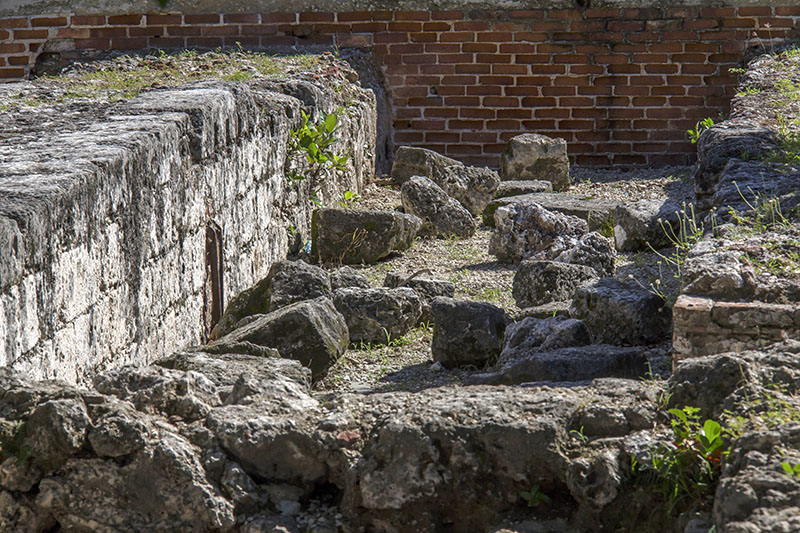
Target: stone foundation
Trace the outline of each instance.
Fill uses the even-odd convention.
[[[147,364],[184,346],[204,340],[223,303],[267,274],[271,263],[286,256],[290,232],[308,236],[311,207],[309,185],[292,186],[284,176],[289,131],[299,124],[301,105],[317,114],[345,106],[337,148],[352,155],[346,174],[339,181],[326,183],[320,192],[323,201],[334,202],[346,190],[360,191],[365,178],[374,171],[375,101],[372,93],[353,86],[334,92],[321,81],[287,81],[244,84],[211,82],[174,90],[153,90],[128,101],[108,104],[73,103],[65,106],[30,108],[0,116],[4,148],[0,155],[0,324],[0,365],[24,371],[31,379],[54,378],[81,383],[103,369],[126,364]],[[306,103],[280,93],[300,83],[308,86]]]

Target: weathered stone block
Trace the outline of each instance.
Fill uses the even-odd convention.
[[[570,185],[569,170],[569,161],[567,155],[567,144],[565,140],[537,134],[525,134],[514,137],[510,140],[501,159],[501,168],[500,173],[503,180],[542,180],[551,182],[554,191],[567,191]]]

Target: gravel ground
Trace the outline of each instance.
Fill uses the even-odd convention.
[[[429,269],[435,277],[455,283],[457,298],[489,302],[503,308],[513,317],[520,311],[511,295],[512,281],[517,266],[500,263],[488,254],[489,228],[481,227],[470,239],[418,239],[411,249],[374,264],[354,267],[367,277],[373,286],[381,286],[388,272],[409,275],[424,268]],[[486,369],[446,370],[433,363],[430,350],[433,329],[424,325],[387,345],[365,345],[351,348],[333,367],[326,378],[316,384],[316,390],[323,392],[357,392],[366,393],[396,390],[416,391],[431,387],[460,384],[469,374]],[[574,184],[568,194],[629,201],[647,198],[668,197],[679,202],[692,200],[691,167],[672,167],[663,169],[607,170],[575,167],[572,172]],[[616,278],[625,281],[634,280],[644,286],[657,285],[668,297],[677,295],[678,281],[656,253],[638,252],[618,255]],[[354,208],[392,210],[401,204],[399,189],[369,183]],[[661,250],[662,254],[669,255],[671,250]]]

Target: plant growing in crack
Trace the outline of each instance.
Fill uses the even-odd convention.
[[[300,125],[297,129],[290,132],[287,158],[290,167],[286,173],[287,180],[295,184],[308,179],[314,197],[318,195],[320,185],[327,179],[334,177],[344,172],[349,159],[348,155],[338,155],[332,150],[333,145],[339,141],[335,134],[340,125],[340,114],[338,110],[321,117],[319,122],[313,123],[308,113],[301,111],[302,120]]]

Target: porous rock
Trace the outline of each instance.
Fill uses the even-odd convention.
[[[598,279],[597,271],[591,267],[558,261],[546,261],[526,260],[521,262],[513,278],[512,293],[518,307],[525,308],[537,306],[556,301],[563,301],[571,299],[574,291],[578,286],[591,283]]]
[[[464,301],[445,297],[437,297],[432,304],[432,316],[435,324],[431,348],[434,361],[440,362],[446,367],[471,365],[482,366],[488,361],[497,357],[500,353],[504,331],[511,320],[503,310],[489,303]]]
[[[248,343],[275,349],[284,357],[297,360],[310,369],[314,379],[323,376],[334,362],[342,355],[349,342],[349,333],[343,316],[338,312],[329,298],[321,297],[293,304],[264,315],[255,315],[253,320],[210,345],[209,349],[219,345]]]
[[[324,261],[353,264],[374,262],[387,256],[394,251],[400,251],[410,248],[423,222],[415,216],[392,211],[339,209],[331,208],[322,208],[314,211],[312,218],[312,255]]]
[[[428,149],[406,146],[401,146],[396,151],[391,173],[392,180],[398,185],[402,185],[413,176],[424,176],[439,184],[443,182],[442,174],[447,167],[463,165],[458,161]]]
[[[488,226],[493,226],[495,222],[493,216],[497,209],[514,203],[529,202],[536,203],[548,210],[573,216],[583,219],[588,225],[589,231],[597,231],[606,236],[611,236],[614,226],[614,211],[619,202],[606,199],[559,193],[530,193],[514,196],[496,198],[487,205],[483,212],[483,223]]]
[[[545,249],[532,256],[533,259],[541,259],[587,266],[595,270],[599,276],[613,276],[615,272],[616,254],[613,244],[610,240],[596,232],[591,232],[578,237],[568,236],[561,236],[556,239]]]
[[[495,199],[522,195],[536,193],[547,193],[552,192],[552,183],[544,180],[510,180],[500,182],[494,196]]]
[[[420,231],[420,235],[440,236],[446,237],[452,235],[464,238],[471,237],[475,231],[475,222],[473,217],[459,202],[452,198],[430,179],[414,175],[401,186],[401,200],[405,212],[420,218],[423,222]]]
[[[436,297],[442,296],[453,298],[455,291],[455,285],[451,282],[422,275],[417,275],[405,276],[393,273],[389,273],[384,280],[384,286],[392,288],[405,287],[411,288],[418,294],[421,299],[421,314],[419,319],[420,323],[433,324],[431,309],[431,304]]]
[[[671,244],[670,237],[675,238],[680,232],[676,229],[678,225],[681,207],[673,201],[665,199],[644,199],[629,203],[620,203],[614,211],[614,237],[616,249],[627,252],[648,249],[648,245],[657,249]]]
[[[384,288],[345,288],[335,291],[333,301],[334,305],[344,318],[349,331],[350,343],[386,343],[390,340],[402,336],[418,324],[422,312],[420,298],[414,290],[409,288],[388,289]]]
[[[602,278],[593,284],[578,288],[575,292],[570,312],[571,316],[583,320],[591,331],[595,342],[617,345],[642,345],[658,343],[668,337],[671,324],[671,312],[662,299],[646,289],[633,284],[625,284],[613,278]]]
[[[495,214],[496,225],[489,242],[489,252],[503,262],[518,262],[548,248],[561,236],[571,236],[578,237],[589,230],[586,222],[576,217],[549,211],[538,204],[522,202],[509,205],[498,209]]]
[[[44,472],[50,472],[60,467],[71,457],[80,451],[86,441],[86,433],[91,423],[84,403],[76,399],[57,399],[43,402],[33,410],[25,425],[25,434],[22,444],[22,449],[27,449],[32,456],[34,464]]]
[[[347,287],[370,288],[370,283],[366,277],[350,266],[343,266],[330,274],[331,289],[334,290]]]
[[[525,358],[538,352],[550,351],[562,348],[576,346],[583,346],[591,343],[591,338],[588,328],[579,320],[563,317],[551,317],[543,319],[538,319],[529,317],[508,326],[504,334],[503,347],[497,362],[499,366],[504,366],[515,360]]]
[[[569,161],[567,155],[567,144],[565,140],[558,138],[552,138],[538,134],[523,134],[512,138],[501,158],[501,175],[503,180],[543,180],[551,182],[555,191],[563,191],[568,190],[570,185],[569,172]]]

